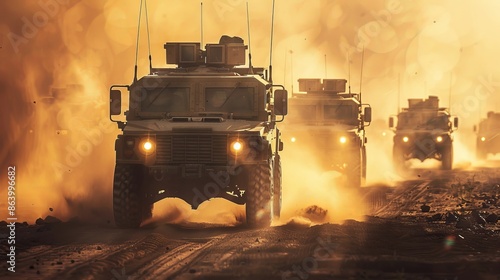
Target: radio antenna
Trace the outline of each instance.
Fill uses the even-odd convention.
[[[247,0],[246,4],[247,22],[248,41],[249,55],[248,53],[249,61],[249,74],[254,74],[253,71],[252,61],[251,48],[251,43],[250,28],[249,11],[249,5]]]
[[[152,60],[150,44],[150,39],[149,24],[148,13],[147,4],[147,0],[144,0],[145,6],[146,24],[147,33],[148,39],[148,47],[149,63],[150,75],[151,75],[153,71],[152,64]]]
[[[202,48],[203,48],[203,3],[201,0],[200,5],[200,34],[201,40],[200,40]]]
[[[398,73],[398,96],[397,113],[401,112],[400,111],[400,106],[401,90],[401,75],[402,74]]]
[[[362,86],[362,80],[363,72],[364,56],[364,47],[363,45],[362,56],[361,63],[360,80],[359,95],[360,103],[362,103],[362,90],[361,92]]]
[[[327,56],[328,55],[324,54],[324,67],[325,77],[324,77],[326,80],[327,76]]]
[[[275,0],[273,0],[272,5],[272,14],[271,25],[271,29],[270,48],[270,56],[269,75],[269,81],[272,85],[273,82],[272,77],[272,58],[273,42],[274,24],[274,18],[275,4]]]
[[[141,18],[142,12],[143,0],[141,0],[140,5],[138,23],[137,35],[136,42],[136,51],[135,58],[134,77],[134,82],[137,82],[137,78],[138,52],[138,47],[140,34],[140,30]]]
[[[452,86],[452,72],[450,71],[449,89],[449,114],[451,114],[451,102]]]
[[[349,94],[351,94],[351,74],[350,76],[351,70],[350,72],[351,68],[350,66],[351,64],[349,51],[347,51],[348,63],[348,84]]]

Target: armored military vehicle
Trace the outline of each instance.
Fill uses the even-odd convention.
[[[348,185],[358,189],[366,177],[366,148],[367,138],[365,134],[365,125],[371,121],[371,106],[361,103],[360,95],[355,93],[346,93],[346,79],[299,79],[299,93],[293,93],[289,100],[290,114],[285,121],[285,126],[283,130],[283,136],[289,152],[306,149],[312,158],[318,161],[320,166],[324,170],[335,170],[345,175]]]
[[[493,154],[500,153],[500,139],[499,135],[500,131],[500,113],[490,111],[487,114],[487,118],[482,120],[479,124],[480,127],[474,126],[474,130],[477,134],[476,147],[476,154],[477,158],[482,160],[486,159],[488,154]]]
[[[436,159],[442,162],[442,169],[447,170],[452,169],[453,155],[453,131],[458,128],[458,118],[451,116],[447,108],[443,108],[439,107],[439,100],[437,96],[430,96],[426,99],[408,99],[409,107],[402,109],[396,117],[392,116],[389,120],[389,127],[393,130],[395,134],[393,138],[393,162],[395,167],[400,171],[404,171],[406,161],[410,159],[418,159],[423,162],[426,159]]]
[[[195,209],[204,201],[217,197],[224,198],[238,204],[246,204],[246,223],[253,228],[269,226],[274,216],[279,216],[281,205],[281,167],[279,151],[284,149],[277,124],[287,113],[287,93],[283,86],[274,85],[268,81],[263,68],[239,68],[235,66],[245,65],[245,55],[247,47],[239,37],[222,36],[218,44],[207,44],[203,51],[198,42],[165,43],[167,64],[176,64],[174,68],[152,68],[151,73],[125,86],[115,85],[110,88],[110,113],[122,131],[115,142],[116,158],[113,193],[113,203],[115,222],[119,227],[137,227],[152,214],[153,203],[168,197],[181,198]],[[121,96],[128,94],[128,110],[124,113],[127,121],[119,120],[121,113]]]

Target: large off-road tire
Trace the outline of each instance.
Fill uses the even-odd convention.
[[[367,171],[367,162],[366,147],[362,147],[362,185],[363,187],[366,183]]]
[[[394,168],[398,173],[402,174],[406,172],[405,161],[404,154],[402,149],[396,145],[394,145],[393,148],[393,164]]]
[[[152,217],[153,204],[149,204],[145,202],[145,195],[141,188],[142,170],[142,166],[138,165],[117,164],[115,168],[113,191],[113,207],[115,223],[118,227],[127,228],[134,228],[139,227],[143,220]]]
[[[449,145],[444,146],[441,152],[442,168],[444,170],[450,170],[452,169],[453,157],[453,149],[451,144]]]
[[[246,201],[246,219],[248,227],[257,228],[269,227],[271,225],[273,214],[273,177],[271,172],[271,168],[269,164],[259,164],[257,165],[249,166],[249,183],[245,191]]]
[[[355,189],[359,189],[361,186],[362,179],[363,173],[362,158],[362,154],[361,150],[357,151],[354,151],[354,152],[349,160],[349,164],[347,170],[346,169],[347,181],[347,185]]]
[[[479,147],[479,144],[476,148],[476,158],[479,160],[485,160],[487,157],[487,153],[484,148]]]
[[[282,171],[280,155],[276,155],[275,158],[274,162],[273,175],[274,184],[273,189],[274,189],[273,194],[273,211],[274,217],[280,217],[282,202]]]

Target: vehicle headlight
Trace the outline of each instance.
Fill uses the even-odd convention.
[[[147,138],[140,141],[139,147],[142,153],[148,155],[154,152],[155,150],[155,144],[151,139]]]
[[[405,142],[405,143],[409,141],[409,138],[406,136],[403,137],[403,142]]]
[[[236,155],[242,152],[244,147],[243,143],[240,139],[233,141],[230,145],[230,149],[232,153]]]
[[[442,142],[443,140],[442,136],[437,136],[436,141],[438,142]]]
[[[485,137],[481,137],[480,139],[483,143],[486,139]]]
[[[342,145],[343,144],[347,142],[347,138],[345,136],[341,136],[339,139],[339,141]]]
[[[296,142],[296,138],[295,137],[291,137],[291,142]]]

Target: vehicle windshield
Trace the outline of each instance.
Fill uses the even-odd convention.
[[[293,104],[295,105],[291,106],[289,114],[287,118],[291,121],[299,122],[300,121],[316,121],[316,105],[299,105]]]
[[[327,120],[332,120],[347,123],[352,123],[356,124],[358,119],[358,112],[355,110],[358,109],[350,105],[344,104],[337,104],[335,105],[325,105],[324,108],[324,119]]]
[[[254,88],[250,87],[242,87],[226,88],[219,87],[215,88],[205,88],[205,111],[210,112],[219,112],[242,113],[250,113],[254,111],[254,101],[255,97]]]
[[[449,122],[448,115],[437,115],[436,117],[436,112],[425,112],[420,111],[416,112],[405,112],[400,114],[398,118],[398,123],[397,128],[400,129],[443,129],[447,130],[449,127]]]
[[[142,88],[141,95],[141,111],[146,112],[185,112],[189,111],[189,87],[164,87],[162,88]]]

